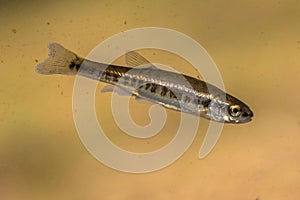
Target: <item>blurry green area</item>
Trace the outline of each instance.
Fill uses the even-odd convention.
[[[300,110],[298,106],[300,99],[299,89],[300,85],[300,2],[295,0],[279,1],[144,1],[78,1],[1,1],[0,12],[0,81],[0,199],[187,199],[284,199],[295,200],[300,198],[300,134]],[[240,98],[252,107],[255,114],[254,119],[251,123],[242,125],[226,125],[220,139],[210,155],[202,160],[198,160],[197,155],[206,130],[199,130],[197,137],[191,147],[177,162],[166,168],[157,172],[139,175],[121,173],[104,166],[90,155],[78,137],[72,115],[72,93],[74,77],[62,76],[42,76],[34,73],[34,66],[45,59],[48,53],[47,44],[51,42],[57,42],[85,57],[99,43],[112,35],[128,29],[148,26],[155,26],[169,28],[179,31],[191,37],[204,46],[216,63],[222,75],[227,91]],[[171,120],[162,135],[149,141],[137,142],[138,148],[150,149],[169,141],[176,127],[169,125],[178,122],[178,114],[173,112],[168,112]],[[114,123],[112,117],[101,116],[108,128],[115,131],[109,136],[115,143],[129,147],[134,146],[134,141],[127,139]],[[133,102],[139,110],[133,110],[133,116],[147,115],[147,107]],[[95,106],[100,109],[107,109],[110,95],[97,94],[97,99],[103,98],[105,104]],[[168,64],[176,66],[176,70],[188,72],[194,71],[180,66],[176,60],[168,60]],[[138,122],[144,124],[150,119],[146,118]],[[100,83],[99,88],[105,85]]]

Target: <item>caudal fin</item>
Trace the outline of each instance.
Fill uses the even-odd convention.
[[[79,67],[83,60],[83,59],[79,57],[74,53],[64,48],[64,47],[57,43],[49,43],[48,47],[50,51],[48,55],[49,57],[43,62],[39,64],[35,67],[35,71],[40,74],[67,74],[71,75],[76,73]]]

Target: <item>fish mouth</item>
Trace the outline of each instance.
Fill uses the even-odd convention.
[[[242,114],[242,118],[240,123],[244,123],[252,121],[252,119],[254,115],[254,114],[249,108],[248,110],[243,112]]]
[[[253,113],[249,113],[247,117],[241,119],[240,122],[241,123],[246,123],[252,121]]]
[[[250,118],[247,118],[243,120],[242,119],[242,123],[246,123],[252,121],[252,117],[248,117]]]

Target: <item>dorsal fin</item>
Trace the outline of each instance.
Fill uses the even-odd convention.
[[[138,53],[134,51],[130,51],[125,54],[125,60],[127,65],[131,67],[136,67],[143,66],[147,68],[151,68],[156,69],[158,68],[152,64],[145,58]]]

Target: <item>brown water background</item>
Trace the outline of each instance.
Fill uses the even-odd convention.
[[[94,1],[37,1],[1,1],[0,12],[0,165],[0,199],[179,199],[247,199],[298,200],[300,196],[300,55],[300,2],[296,0],[278,1],[165,1],[124,1],[120,0]],[[255,113],[254,121],[243,125],[225,125],[221,138],[210,155],[202,160],[198,160],[197,155],[206,130],[199,130],[196,138],[189,150],[177,161],[165,169],[152,173],[136,175],[119,172],[106,167],[91,156],[81,142],[76,131],[72,115],[72,93],[74,77],[64,76],[42,76],[34,73],[34,66],[46,58],[48,51],[46,47],[49,42],[57,42],[84,56],[104,39],[125,30],[149,26],[170,28],[181,32],[191,37],[204,46],[218,66],[223,78],[226,89],[249,104]],[[120,147],[144,150],[152,150],[167,143],[174,135],[179,118],[176,112],[168,111],[169,118],[163,133],[154,138],[135,142],[131,140],[117,128],[111,116],[102,114],[109,112],[110,95],[98,93],[96,97],[104,102],[96,104],[99,120],[103,120],[111,132],[108,136]],[[147,105],[132,102],[132,114],[139,124],[148,124]],[[176,70],[183,71],[188,70],[170,58],[169,64],[177,66]]]

